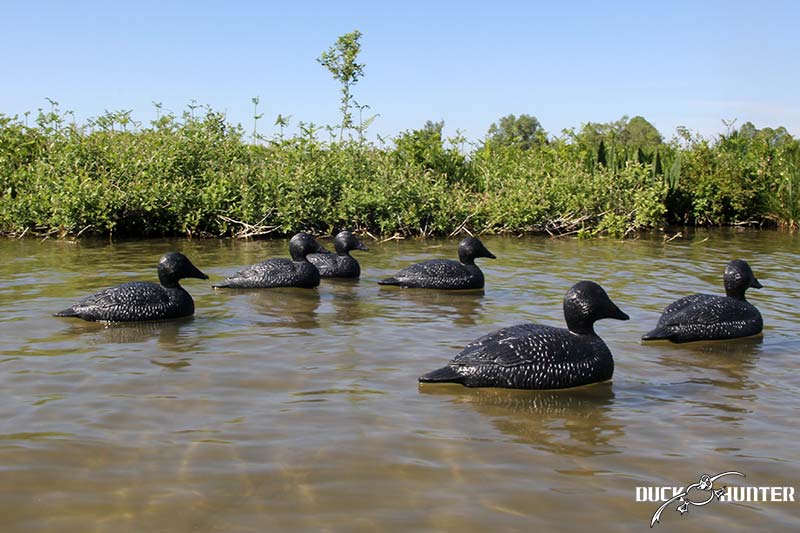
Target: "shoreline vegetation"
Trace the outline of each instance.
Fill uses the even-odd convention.
[[[342,85],[342,124],[331,127],[298,122],[296,135],[283,135],[290,118],[278,115],[280,133],[268,138],[258,134],[258,98],[254,98],[253,133],[247,134],[241,125],[229,123],[223,113],[193,103],[180,116],[165,112],[155,103],[159,117],[146,126],[134,121],[131,111],[110,112],[81,124],[51,100],[51,110],[22,118],[0,114],[0,233],[8,236],[55,235],[234,237],[283,236],[302,230],[331,235],[343,228],[389,237],[513,233],[622,237],[670,225],[758,225],[796,230],[800,222],[800,143],[782,127],[759,129],[749,122],[709,140],[680,127],[669,142],[643,117],[623,118],[610,124],[588,123],[555,136],[545,132],[535,117],[507,115],[491,125],[484,140],[471,145],[461,136],[443,138],[443,122],[431,122],[388,139],[368,140],[366,132],[375,116],[354,123],[352,109],[360,116],[367,107],[353,101],[352,87],[363,74],[363,66],[356,63],[359,32],[345,35],[318,60]]]

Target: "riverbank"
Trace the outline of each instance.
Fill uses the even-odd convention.
[[[126,114],[110,114],[83,125],[68,122],[62,113],[41,114],[34,127],[0,114],[0,232],[7,235],[218,236],[284,235],[303,230],[329,234],[345,227],[385,236],[448,235],[462,230],[480,234],[535,233],[624,236],[640,230],[661,228],[666,224],[712,225],[751,224],[796,228],[800,219],[800,142],[787,134],[779,136],[740,130],[710,141],[682,131],[670,142],[639,146],[612,138],[588,138],[574,132],[533,144],[481,144],[467,151],[441,137],[441,128],[400,133],[391,143],[377,144],[358,139],[339,142],[322,141],[314,125],[302,125],[300,136],[248,142],[241,126],[229,124],[223,114],[207,109],[202,115],[162,116],[147,127],[135,127]]]

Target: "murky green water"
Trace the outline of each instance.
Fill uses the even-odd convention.
[[[482,260],[488,285],[483,293],[439,293],[378,287],[375,281],[418,259],[455,256],[455,241],[368,242],[373,251],[360,254],[363,276],[360,282],[324,281],[318,290],[284,289],[243,292],[212,291],[209,281],[189,280],[184,284],[196,299],[196,317],[180,321],[111,327],[49,316],[96,289],[135,279],[154,280],[156,259],[165,251],[181,250],[214,280],[265,257],[286,255],[286,242],[189,241],[79,242],[0,241],[0,515],[3,531],[71,531],[462,530],[646,530],[657,503],[635,503],[635,486],[692,484],[702,474],[738,469],[752,486],[800,486],[798,417],[800,337],[800,237],[784,233],[722,231],[695,234],[666,243],[661,238],[630,241],[485,238],[497,261]],[[579,279],[598,280],[632,320],[600,322],[597,329],[616,357],[614,381],[569,392],[528,392],[417,385],[417,376],[442,365],[469,341],[493,329],[527,320],[562,326],[561,301],[566,290]],[[670,301],[696,291],[721,293],[721,274],[728,259],[747,258],[765,289],[748,293],[766,321],[764,338],[691,345],[641,344],[639,340]],[[659,530],[797,529],[800,503],[715,504],[680,514],[667,510]]]

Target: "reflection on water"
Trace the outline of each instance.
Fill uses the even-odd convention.
[[[690,368],[706,376],[701,381],[714,381],[718,386],[736,389],[752,388],[753,384],[748,382],[748,374],[756,365],[760,354],[763,348],[763,335],[740,339],[690,343],[677,345],[665,342],[652,343],[653,347],[658,350],[660,364],[678,371]]]
[[[380,287],[380,295],[385,301],[394,303],[400,311],[400,314],[410,315],[422,319],[425,315],[439,319],[451,319],[455,324],[468,325],[474,325],[481,310],[482,300],[485,293],[485,289],[457,291],[435,291],[420,289],[408,289],[392,287]]]
[[[64,333],[69,336],[74,335],[80,335],[85,342],[93,344],[114,343],[140,343],[154,340],[167,347],[171,347],[186,339],[186,335],[181,339],[181,328],[185,328],[194,321],[194,317],[185,317],[179,319],[164,321],[156,321],[133,323],[117,323],[89,322],[81,320],[64,320],[67,327]]]
[[[573,456],[588,456],[614,453],[613,440],[624,435],[622,424],[604,414],[613,403],[614,395],[611,383],[607,382],[570,390],[548,391],[523,391],[499,389],[474,389],[453,385],[420,385],[420,392],[427,394],[450,395],[453,403],[470,405],[496,428],[517,442],[529,444],[542,450],[554,453],[563,453]]]
[[[110,531],[427,530],[435,531],[645,529],[654,508],[634,502],[635,486],[682,484],[707,471],[740,470],[757,486],[794,486],[799,459],[796,399],[800,391],[798,320],[800,237],[788,233],[719,230],[689,233],[668,243],[658,236],[625,241],[485,237],[484,242],[499,258],[481,265],[487,279],[484,291],[443,292],[381,288],[376,283],[404,266],[455,249],[456,239],[375,243],[361,257],[361,280],[324,280],[316,290],[212,291],[210,283],[244,264],[286,255],[287,241],[19,241],[0,241],[0,452],[3,531]],[[566,391],[512,391],[417,384],[418,375],[442,365],[473,339],[501,327],[528,321],[563,327],[562,299],[567,289],[581,278],[597,281],[632,319],[626,322],[601,321],[596,329],[614,354],[616,370],[612,382]],[[765,318],[763,337],[682,345],[639,342],[669,302],[695,292],[722,294],[721,275],[728,260],[747,259],[765,289],[747,294]],[[132,280],[155,280],[157,258],[170,249],[182,252],[213,279],[184,282],[196,302],[196,316],[184,320],[110,326],[49,316],[97,289]],[[733,504],[671,519],[658,527],[796,529],[796,507],[778,504]]]
[[[370,317],[376,310],[366,303],[361,296],[361,292],[360,281],[346,278],[336,278],[328,280],[324,280],[330,293],[328,300],[332,305],[334,309],[336,322],[343,326],[356,326],[362,321]]]
[[[321,301],[319,292],[315,290],[296,288],[277,288],[269,290],[232,291],[238,293],[245,293],[245,298],[249,305],[252,313],[256,314],[259,318],[254,322],[259,326],[267,327],[277,325],[289,326],[303,330],[312,330],[318,326],[317,310]]]

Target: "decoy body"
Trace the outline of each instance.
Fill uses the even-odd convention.
[[[290,239],[289,248],[291,259],[279,258],[269,259],[244,268],[222,282],[214,286],[214,288],[259,288],[292,287],[313,288],[318,286],[320,282],[320,274],[317,268],[309,262],[307,256],[313,253],[325,253],[326,251],[312,236],[306,233],[298,233]]]
[[[696,294],[679,299],[668,306],[663,312],[655,328],[642,337],[644,341],[665,339],[678,343],[695,341],[728,339],[756,335],[763,330],[763,321],[759,310],[745,299],[745,293],[748,288],[763,288],[745,260],[734,260],[727,265],[723,278],[726,296]]]
[[[208,277],[194,266],[187,257],[180,253],[175,252],[164,255],[160,260],[158,266],[158,276],[161,284],[149,282],[130,282],[99,291],[81,300],[69,308],[54,314],[58,317],[75,317],[90,321],[127,322],[169,319],[189,316],[194,313],[194,302],[189,293],[179,285],[179,280],[185,278],[209,279]]]
[[[555,389],[573,387],[609,380],[613,376],[614,364],[611,352],[594,330],[595,321],[606,318],[628,320],[628,316],[617,307],[599,285],[590,281],[581,281],[573,286],[565,295],[563,306],[567,329],[528,323],[504,328],[488,334],[470,343],[444,367],[419,377],[421,383],[459,383],[469,387],[495,387],[525,389]]]
[[[358,261],[350,255],[350,251],[355,250],[369,251],[369,250],[354,234],[349,231],[341,231],[336,236],[334,240],[335,253],[328,252],[322,253],[314,253],[307,255],[308,259],[313,265],[317,267],[322,278],[359,278],[361,270]]]
[[[449,260],[431,260],[411,265],[403,269],[393,276],[377,282],[382,285],[395,285],[410,288],[452,289],[479,289],[484,287],[484,276],[480,268],[474,263],[476,258],[485,257],[494,259],[495,257],[483,244],[479,239],[472,237],[466,237],[460,243],[458,249],[459,261]]]

